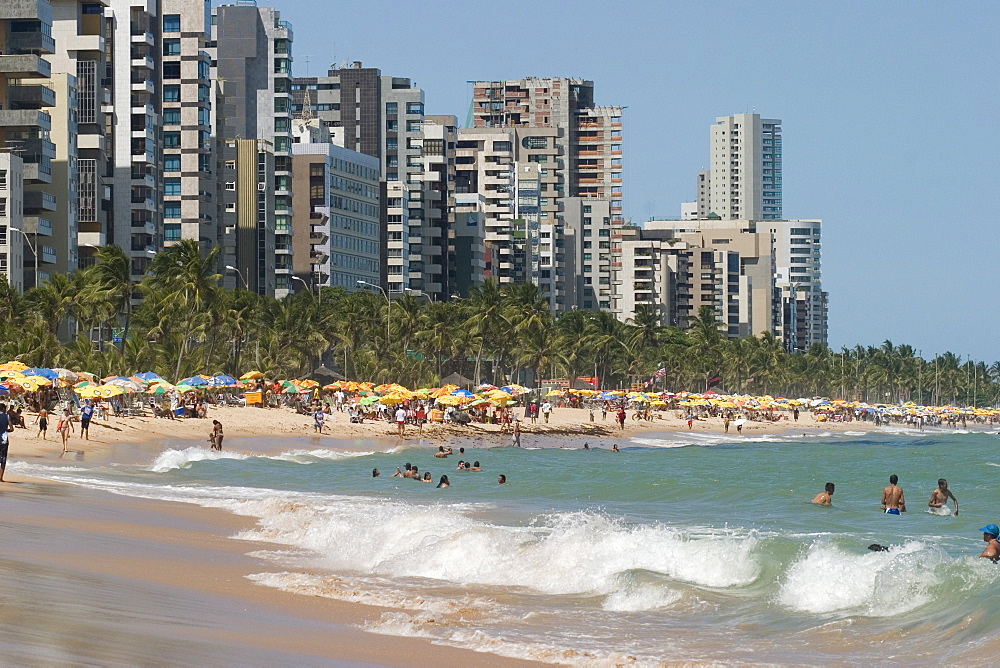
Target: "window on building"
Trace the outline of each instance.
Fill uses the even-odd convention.
[[[181,218],[181,203],[178,201],[168,201],[164,203],[164,218]]]
[[[164,241],[177,241],[181,239],[181,224],[164,224]]]
[[[389,102],[385,104],[386,108],[386,115],[398,115],[398,103],[394,102]]]
[[[163,109],[163,123],[165,126],[174,125],[180,125],[181,119],[180,109]]]
[[[512,143],[509,141],[493,141],[493,150],[499,152],[510,152],[512,149]]]
[[[163,144],[164,148],[179,148],[181,143],[181,133],[178,131],[163,132]]]
[[[421,131],[422,127],[422,122],[414,120],[408,120],[406,126],[406,132],[417,132]]]
[[[177,56],[181,55],[181,46],[179,38],[169,38],[163,40],[163,55],[168,56]]]
[[[281,114],[289,113],[289,99],[286,97],[275,97],[274,100],[274,112]]]
[[[165,172],[179,172],[181,168],[181,160],[179,154],[174,156],[165,156],[163,160],[163,168]]]
[[[415,114],[424,115],[424,107],[423,103],[417,102],[409,102],[406,106],[406,114]]]
[[[528,156],[528,163],[544,163],[548,162],[548,155],[542,154],[533,154]]]
[[[393,132],[398,131],[398,121],[394,120],[386,120],[386,130]]]
[[[198,102],[210,102],[210,88],[208,85],[200,84],[198,87]]]
[[[531,137],[525,137],[522,141],[522,147],[530,149],[544,149],[548,148],[548,137],[537,137],[533,136]]]
[[[177,196],[181,195],[181,187],[180,178],[175,177],[171,178],[165,178],[163,182],[164,186],[164,196]]]
[[[275,133],[281,134],[290,132],[291,126],[291,122],[289,118],[275,118],[274,123]]]
[[[181,30],[180,14],[167,14],[163,16],[163,27],[162,29],[164,33],[179,33]]]
[[[164,102],[180,102],[180,85],[165,85],[163,88],[163,98]]]
[[[163,79],[181,79],[181,62],[162,62]]]

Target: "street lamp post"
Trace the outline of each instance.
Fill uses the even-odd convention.
[[[235,272],[240,278],[244,285],[246,290],[249,291],[249,284],[247,280],[240,271],[240,270],[235,267],[230,265],[226,265],[225,269]]]
[[[374,284],[361,280],[357,280],[357,284],[377,288],[384,296],[387,302],[386,335],[387,333],[386,344],[388,350],[390,330],[391,302],[387,291],[379,285]]]
[[[9,228],[9,231],[20,233],[24,241],[29,247],[33,255],[34,261],[34,287],[38,287],[39,279],[39,260],[37,250],[37,232],[35,232],[35,243],[33,244],[24,231],[19,228]]]
[[[312,292],[311,286],[303,279],[298,276],[293,275],[291,278],[300,282],[305,286],[310,293]],[[317,296],[317,306],[321,306],[321,296],[320,287],[317,283],[317,288],[316,292]]]
[[[435,303],[436,301],[432,295],[421,290],[406,288],[403,291],[415,294],[419,296],[423,296],[428,298],[431,303]]]

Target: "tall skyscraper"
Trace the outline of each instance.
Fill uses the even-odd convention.
[[[777,220],[782,218],[781,175],[782,152],[781,141],[781,121],[777,119],[762,119],[759,114],[738,114],[717,118],[710,131],[711,181],[708,195],[710,204],[707,218],[714,214],[725,220]],[[699,186],[699,199],[703,192]]]
[[[144,274],[154,252],[163,246],[163,203],[161,109],[162,18],[159,0],[111,0],[111,35],[112,49],[111,106],[115,119],[113,126],[113,170],[111,178],[113,205],[104,242],[117,244],[131,259],[132,279],[137,282]]]
[[[0,2],[0,159],[0,273],[6,273],[11,283],[18,289],[35,285],[47,276],[47,267],[55,264],[56,252],[48,240],[52,233],[52,224],[46,216],[57,209],[59,201],[53,188],[53,161],[56,156],[56,147],[50,140],[52,117],[45,109],[55,107],[56,96],[51,84],[52,68],[45,56],[54,53],[55,45],[52,34],[52,6],[45,0],[33,2]],[[68,202],[63,194],[63,207]]]
[[[212,9],[212,46],[207,51],[216,63],[212,76],[224,96],[223,109],[217,113],[216,131],[221,138],[221,179],[224,183],[223,198],[224,217],[223,258],[226,265],[236,267],[241,281],[253,292],[281,297],[292,291],[292,159],[291,68],[293,31],[290,23],[282,20],[275,8],[241,4],[220,6]]]
[[[503,187],[496,188],[496,161],[503,161],[503,156],[484,154],[487,169],[479,183],[487,198],[487,243],[498,250],[499,267],[488,272],[502,281],[531,281],[545,291],[554,312],[573,308],[612,309],[618,294],[613,289],[620,260],[623,213],[623,107],[594,105],[594,82],[564,77],[530,78],[515,80],[472,82],[471,129],[460,132],[456,170],[458,180],[462,178],[463,142],[479,138],[473,133],[507,128],[515,132],[508,140],[512,145],[513,174],[523,174],[523,163],[536,163],[538,174],[537,217],[521,203],[535,196],[529,190],[516,196],[517,206],[504,210],[489,207],[491,199],[502,202]],[[459,180],[459,190],[473,186]]]

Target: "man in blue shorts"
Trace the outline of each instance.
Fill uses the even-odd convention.
[[[89,440],[89,428],[91,419],[93,415],[94,409],[89,399],[87,399],[81,410],[80,426],[81,432],[85,440]]]
[[[0,482],[5,482],[3,476],[5,471],[8,453],[9,441],[9,432],[12,432],[14,427],[7,413],[5,404],[0,404]]]
[[[897,485],[898,480],[898,476],[892,474],[889,479],[890,485],[886,486],[883,490],[881,507],[886,514],[898,515],[906,511],[905,506],[904,494],[902,488]]]

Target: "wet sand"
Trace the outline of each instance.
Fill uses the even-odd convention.
[[[249,526],[249,522],[221,511],[174,503],[121,497],[71,485],[32,480],[10,474],[19,483],[0,485],[0,502],[4,506],[3,549],[0,564],[4,585],[0,622],[4,664],[33,665],[60,663],[92,663],[102,665],[330,665],[331,659],[350,663],[414,666],[480,664],[504,666],[529,663],[432,644],[425,640],[370,634],[356,627],[378,618],[385,609],[290,593],[253,584],[246,575],[273,570],[273,566],[246,553],[272,546],[228,538]]]

